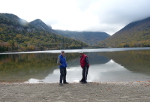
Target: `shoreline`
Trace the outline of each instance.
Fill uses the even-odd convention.
[[[145,81],[118,81],[104,82],[87,82],[89,83],[93,83],[106,84],[131,84],[144,83],[150,83],[150,80],[145,80],[147,81],[143,80]],[[32,82],[34,83],[24,82],[0,82],[0,86],[2,84],[59,84],[59,82],[48,82],[50,83],[44,82],[34,82],[36,83]],[[76,84],[81,82],[67,82],[70,84]]]
[[[64,84],[63,86],[59,86],[59,84],[57,83],[0,83],[0,102],[121,102],[149,102],[150,100],[150,81],[137,81],[133,82],[110,82],[106,83],[92,82],[86,83],[88,84],[74,83]]]

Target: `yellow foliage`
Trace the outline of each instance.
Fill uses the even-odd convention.
[[[3,30],[0,26],[0,31],[4,31]]]

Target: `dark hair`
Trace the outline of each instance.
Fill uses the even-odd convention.
[[[61,51],[61,53],[64,53],[64,51]]]

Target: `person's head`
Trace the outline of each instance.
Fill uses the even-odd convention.
[[[65,54],[65,52],[63,51],[61,51],[61,55],[64,56]]]
[[[79,52],[80,56],[84,55],[85,54],[81,51]]]

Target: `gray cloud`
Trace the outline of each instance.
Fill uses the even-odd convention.
[[[150,1],[148,0],[118,0],[120,1],[114,0],[114,2],[112,2],[107,6],[103,7],[104,10],[100,10],[100,8],[95,11],[98,16],[100,21],[99,23],[108,25],[108,30],[106,28],[105,31],[107,32],[109,29],[109,28],[113,30],[112,31],[116,32],[115,29],[118,30],[119,26],[121,27],[119,28],[123,27],[129,23],[135,21],[143,19],[150,16],[150,11],[149,13],[150,5],[149,7]]]

